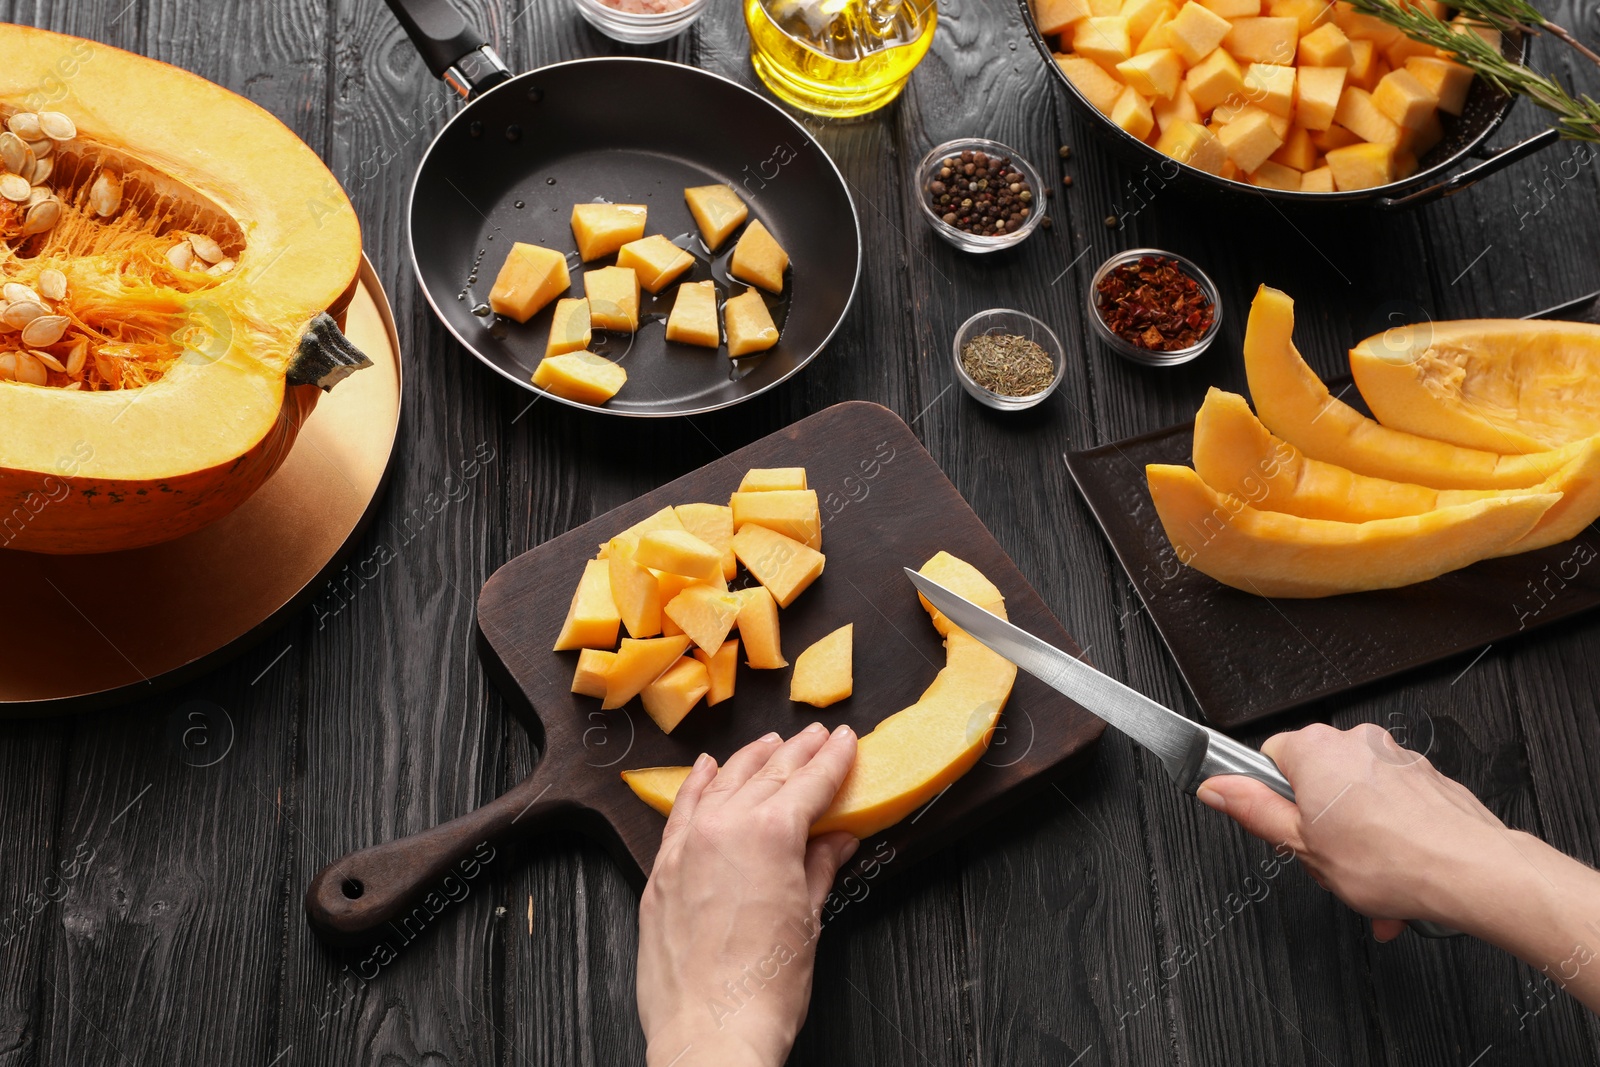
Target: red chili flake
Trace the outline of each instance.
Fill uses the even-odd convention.
[[[1097,285],[1096,307],[1104,323],[1116,336],[1141,349],[1168,352],[1189,348],[1198,342],[1214,322],[1215,308],[1197,281],[1185,272],[1174,258],[1155,256],[1145,256],[1113,268]]]

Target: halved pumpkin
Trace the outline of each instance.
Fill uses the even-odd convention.
[[[20,26],[0,25],[0,118],[25,136],[0,135],[0,197],[9,183],[32,182],[34,206],[0,200],[0,283],[5,283],[0,362],[0,547],[57,553],[101,552],[147,545],[187,534],[230,512],[252,494],[283,462],[319,392],[369,362],[343,339],[335,322],[354,293],[361,252],[359,225],[347,197],[314,153],[277,119],[249,101],[182,70],[96,43]],[[42,123],[67,136],[28,143]]]
[[[1262,285],[1252,304],[1243,345],[1250,394],[1259,418],[1271,431],[1307,455],[1367,475],[1442,489],[1529,488],[1552,476],[1583,450],[1579,441],[1545,452],[1509,455],[1458,446],[1383,426],[1336,398],[1310,368],[1293,345],[1293,301],[1283,292]]]
[[[1359,390],[1376,417],[1386,426],[1468,447],[1508,453],[1539,452],[1600,433],[1600,325],[1540,320],[1466,320],[1422,323],[1367,338],[1350,351],[1350,365]]]
[[[1155,509],[1180,561],[1233,588],[1265,597],[1306,598],[1404,586],[1423,581],[1504,552],[1533,529],[1541,517],[1559,500],[1559,493],[1535,493],[1491,498],[1410,516],[1346,523],[1257,510],[1235,495],[1219,493],[1188,467],[1154,464],[1145,469]]]

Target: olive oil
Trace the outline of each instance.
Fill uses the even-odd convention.
[[[894,100],[930,46],[937,21],[936,0],[745,0],[745,16],[751,39],[752,65],[767,87],[781,99],[804,110],[829,117],[850,117],[873,111]]]

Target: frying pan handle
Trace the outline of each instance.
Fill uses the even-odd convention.
[[[304,901],[308,919],[321,935],[335,941],[357,941],[374,939],[377,928],[404,915],[425,896],[433,892],[442,898],[461,899],[453,894],[477,876],[482,866],[494,858],[493,844],[514,828],[523,832],[577,806],[565,798],[549,799],[550,782],[541,783],[538,765],[531,774],[506,793],[475,811],[414,835],[357,851],[323,868],[310,883]]]
[[[1482,162],[1433,185],[1428,186],[1404,196],[1379,198],[1376,203],[1382,209],[1397,209],[1413,207],[1453,195],[1469,187],[1484,178],[1515,162],[1556,142],[1560,136],[1559,129],[1549,128],[1523,141],[1499,151]]]
[[[465,98],[492,87],[510,77],[509,70],[477,31],[471,28],[446,0],[386,0],[431,72],[442,79]]]

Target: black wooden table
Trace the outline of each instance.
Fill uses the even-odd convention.
[[[0,727],[0,1064],[618,1064],[643,1062],[633,991],[637,899],[599,848],[572,836],[503,847],[470,883],[466,899],[389,953],[336,955],[307,930],[299,898],[317,868],[353,848],[415,831],[489,800],[530,768],[530,742],[488,685],[474,648],[473,600],[486,575],[510,557],[750,440],[841,399],[870,398],[901,413],[1070,630],[1104,668],[1162,701],[1194,711],[1136,597],[1068,480],[1061,454],[1190,418],[1209,384],[1241,389],[1242,307],[1262,280],[1296,296],[1300,343],[1320,371],[1337,372],[1343,347],[1399,316],[1518,315],[1600,287],[1600,183],[1564,144],[1448,202],[1402,216],[1343,212],[1320,220],[1195,202],[1173,189],[1139,194],[1065,105],[1007,0],[947,2],[932,51],[898,105],[862,123],[811,125],[854,187],[868,249],[863,287],[848,321],[825,354],[788,385],[724,414],[647,425],[539,404],[472,363],[428,313],[405,264],[402,209],[415,163],[456,102],[425,71],[379,0],[43,0],[0,4],[0,15],[106,41],[186,67],[263,103],[321,152],[350,191],[396,311],[408,363],[405,425],[392,488],[340,587],[227,669],[115,712]],[[1017,814],[849,905],[823,942],[811,1015],[793,1058],[803,1064],[1405,1064],[1600,1064],[1600,1026],[1533,971],[1476,942],[1373,944],[1360,921],[1293,868],[1262,878],[1269,850],[1169,786],[1155,760],[1109,733],[1094,760]],[[1385,724],[1478,792],[1504,818],[1593,863],[1600,843],[1600,617],[1454,661],[1272,727],[1318,719]],[[1211,355],[1181,370],[1134,369],[1088,344],[1080,301],[1092,269],[1111,251],[1141,244],[1179,250],[1211,271],[1234,311]],[[1050,202],[1054,224],[1012,255],[968,259],[934,237],[909,198],[907,170],[933,143],[968,133],[999,138],[1059,175],[1056,146],[1070,143],[1073,183]],[[1034,413],[1000,417],[956,388],[947,348],[960,320],[997,303],[1040,313],[1072,353],[1061,389]],[[515,68],[621,49],[584,25],[566,0],[489,0],[463,5]],[[732,0],[721,0],[688,37],[642,51],[752,81],[742,20]],[[1594,4],[1560,0],[1550,14],[1592,41],[1600,35]],[[1500,143],[1538,129],[1535,111],[1519,105]],[[463,490],[461,462],[493,455]]]

